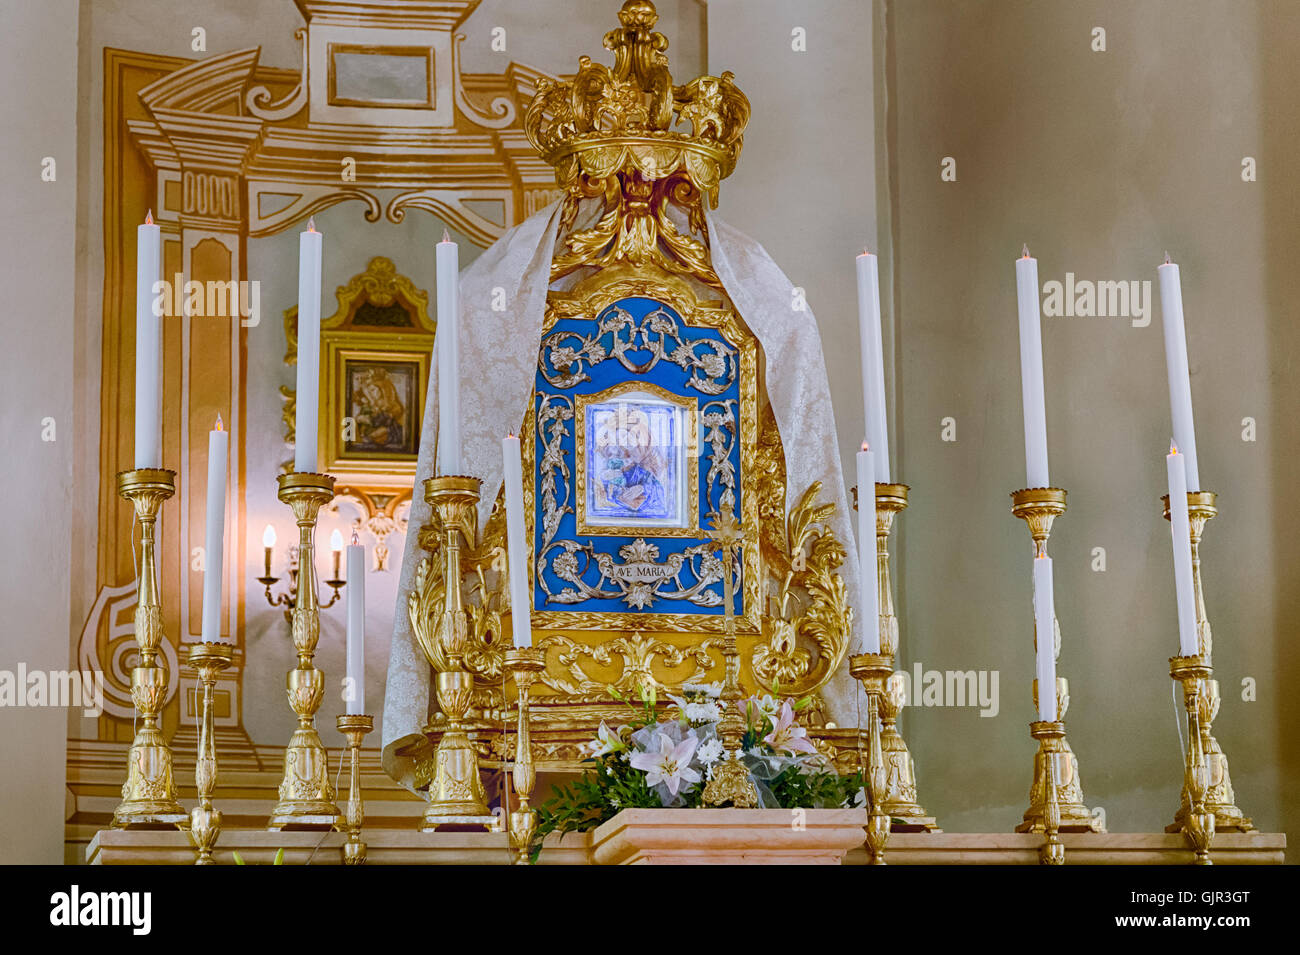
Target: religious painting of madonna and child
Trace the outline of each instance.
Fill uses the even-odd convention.
[[[350,435],[345,435],[342,451],[346,455],[368,455],[379,454],[416,455],[418,451],[418,424],[413,417],[413,410],[419,406],[420,368],[416,361],[370,361],[344,360],[345,415],[355,423]]]
[[[697,418],[694,400],[638,386],[637,390],[622,390],[578,398],[579,498],[578,533],[614,533],[620,530],[688,531],[698,523],[695,455]]]

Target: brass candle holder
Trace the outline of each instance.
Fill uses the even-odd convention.
[[[745,723],[741,708],[744,698],[739,679],[739,652],[735,632],[733,575],[737,553],[745,543],[745,535],[733,513],[729,511],[725,515],[711,514],[708,536],[723,557],[724,624],[724,679],[720,699],[723,715],[718,724],[718,731],[725,750],[724,758],[714,766],[714,770],[702,793],[702,802],[707,806],[722,806],[728,804],[737,808],[752,808],[758,806],[758,792],[748,770],[738,758],[743,742]]]
[[[1029,806],[1015,832],[1046,832],[1049,778],[1048,761],[1053,763],[1050,771],[1051,785],[1057,800],[1061,832],[1105,832],[1104,827],[1084,804],[1077,758],[1066,740],[1064,717],[1068,707],[1068,682],[1058,677],[1058,720],[1053,722],[1035,721],[1030,724],[1031,736],[1040,743],[1035,756]],[[1048,556],[1047,545],[1054,519],[1066,511],[1066,490],[1048,487],[1017,490],[1011,494],[1013,515],[1024,520],[1029,528],[1036,558]],[[1053,634],[1039,634],[1035,623],[1035,652],[1040,639],[1052,639],[1054,656],[1059,659],[1060,647],[1059,624],[1053,617]],[[1033,684],[1034,705],[1037,709],[1038,689],[1036,679]]]
[[[1216,814],[1207,801],[1210,784],[1210,772],[1203,744],[1203,733],[1201,724],[1202,696],[1212,670],[1201,656],[1175,656],[1170,659],[1170,676],[1181,684],[1187,717],[1188,734],[1184,774],[1184,794],[1188,801],[1188,811],[1184,812],[1180,828],[1195,854],[1195,865],[1212,865],[1209,851],[1216,829]]]
[[[433,831],[445,826],[499,828],[499,820],[488,809],[475,750],[465,730],[465,722],[472,703],[475,681],[473,672],[464,667],[463,658],[468,645],[468,617],[462,598],[461,546],[473,547],[477,541],[477,509],[480,480],[469,476],[435,476],[424,481],[425,499],[432,507],[437,520],[436,531],[442,535],[441,552],[443,559],[444,601],[433,646],[425,649],[436,672],[437,702],[446,722],[436,750],[434,776],[428,792],[430,801],[422,820],[421,831]]]
[[[892,670],[892,655],[884,653],[876,654],[866,653],[850,656],[850,674],[862,684],[868,700],[867,745],[863,768],[869,805],[868,823],[866,829],[866,845],[871,865],[885,865],[884,852],[891,829],[891,819],[887,809],[888,781],[888,770],[882,745],[881,705]]]
[[[202,642],[189,647],[188,661],[198,672],[203,689],[201,705],[201,724],[195,768],[195,780],[199,803],[190,813],[190,834],[197,851],[196,866],[213,864],[212,852],[221,829],[222,813],[213,808],[212,798],[217,780],[217,760],[215,746],[213,693],[217,675],[231,665],[234,646],[224,643]]]
[[[1219,682],[1213,679],[1212,650],[1212,634],[1207,615],[1203,592],[1199,546],[1206,522],[1217,515],[1217,496],[1214,492],[1187,493],[1189,516],[1195,617],[1198,640],[1198,655],[1207,673],[1198,696],[1201,743],[1209,774],[1206,805],[1216,816],[1216,831],[1244,832],[1254,830],[1253,822],[1236,806],[1227,758],[1211,731],[1212,724],[1218,713],[1220,702]],[[1184,787],[1173,823],[1165,827],[1167,832],[1183,831],[1185,818],[1191,805],[1188,790]],[[1164,519],[1170,519],[1168,494],[1161,497]]]
[[[313,722],[323,697],[324,674],[312,664],[320,633],[319,606],[314,567],[314,534],[320,508],[333,499],[334,478],[330,475],[305,472],[291,472],[278,475],[278,498],[292,508],[298,526],[300,571],[290,633],[298,659],[297,666],[288,672],[286,682],[288,701],[299,722],[285,751],[283,776],[278,793],[279,800],[269,821],[268,829],[334,829],[340,821],[340,814],[335,802],[335,792],[329,778],[327,754]]]
[[[877,701],[881,720],[881,745],[886,773],[884,811],[890,819],[893,831],[939,831],[936,819],[928,815],[918,802],[914,761],[897,726],[898,717],[906,702],[905,686],[898,680],[888,680]],[[881,653],[889,657],[891,669],[899,647],[899,628],[892,591],[889,539],[895,519],[908,505],[909,488],[906,484],[875,483],[876,512],[877,566],[880,617],[878,622]]]
[[[529,690],[546,667],[544,649],[530,647],[514,647],[504,653],[504,664],[511,674],[518,690],[518,714],[515,761],[512,775],[519,806],[510,813],[509,840],[514,853],[514,865],[529,865],[529,848],[536,830],[537,812],[531,808],[530,801],[536,781],[536,770],[531,747],[529,704]]]
[[[1056,759],[1047,759],[1044,764],[1045,768],[1046,797],[1044,821],[1045,840],[1039,851],[1040,865],[1063,865],[1065,860],[1065,849],[1059,838],[1061,821],[1060,806],[1057,787]],[[1064,725],[1058,722],[1051,725],[1051,730],[1043,729],[1044,734],[1054,732],[1059,727],[1060,735],[1064,735]]]
[[[128,778],[122,788],[122,801],[114,811],[114,828],[183,828],[188,818],[177,800],[171,751],[159,725],[159,713],[166,695],[168,680],[166,671],[159,663],[159,651],[164,637],[158,588],[155,543],[156,521],[162,502],[173,496],[175,472],[157,467],[121,471],[117,476],[118,494],[132,503],[140,529],[137,598],[134,620],[135,639],[139,650],[139,661],[132,671],[131,696],[140,719],[128,754]]]
[[[335,717],[337,728],[348,741],[350,768],[349,795],[342,823],[346,836],[343,852],[344,864],[357,865],[365,863],[367,847],[361,836],[364,819],[364,805],[360,782],[360,750],[364,736],[374,729],[373,715],[346,714]]]

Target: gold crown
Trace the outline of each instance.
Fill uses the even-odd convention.
[[[733,81],[733,73],[700,76],[683,86],[674,86],[668,66],[666,37],[652,30],[659,18],[651,0],[626,0],[618,14],[621,27],[606,34],[602,44],[616,56],[612,68],[580,56],[578,73],[572,82],[541,80],[523,120],[527,137],[544,159],[556,168],[557,182],[566,188],[580,184],[584,174],[591,181],[602,181],[612,174],[636,169],[647,181],[665,179],[680,171],[716,206],[718,183],[734,170],[751,110],[748,99]],[[674,128],[688,123],[690,132]]]

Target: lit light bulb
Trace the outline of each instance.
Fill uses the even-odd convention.
[[[340,531],[336,527],[333,531],[330,538],[330,543],[332,551],[341,551],[343,547],[343,539]]]
[[[262,541],[265,548],[274,548],[277,539],[274,527],[268,523],[265,528],[262,537]]]

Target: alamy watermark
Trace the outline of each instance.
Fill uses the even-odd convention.
[[[1000,670],[926,670],[920,662],[915,662],[911,672],[899,669],[890,678],[891,682],[901,684],[904,700],[908,707],[978,707],[981,717],[995,717],[1000,709],[999,682]]]
[[[1045,317],[1114,317],[1130,319],[1131,327],[1144,328],[1150,324],[1152,311],[1151,280],[1100,280],[1076,279],[1074,272],[1066,272],[1065,281],[1048,280],[1042,287],[1042,312]]]
[[[15,671],[0,669],[0,707],[40,707],[81,708],[85,717],[98,717],[103,713],[104,699],[104,673],[98,670],[67,671],[28,670],[25,663],[20,662]]]
[[[155,297],[152,306],[153,314],[159,317],[166,315],[189,317],[230,317],[239,316],[243,327],[256,327],[260,322],[260,284],[259,280],[199,281],[195,280],[183,281],[183,276],[179,273],[174,276],[174,282],[159,280],[152,285],[152,292]]]

